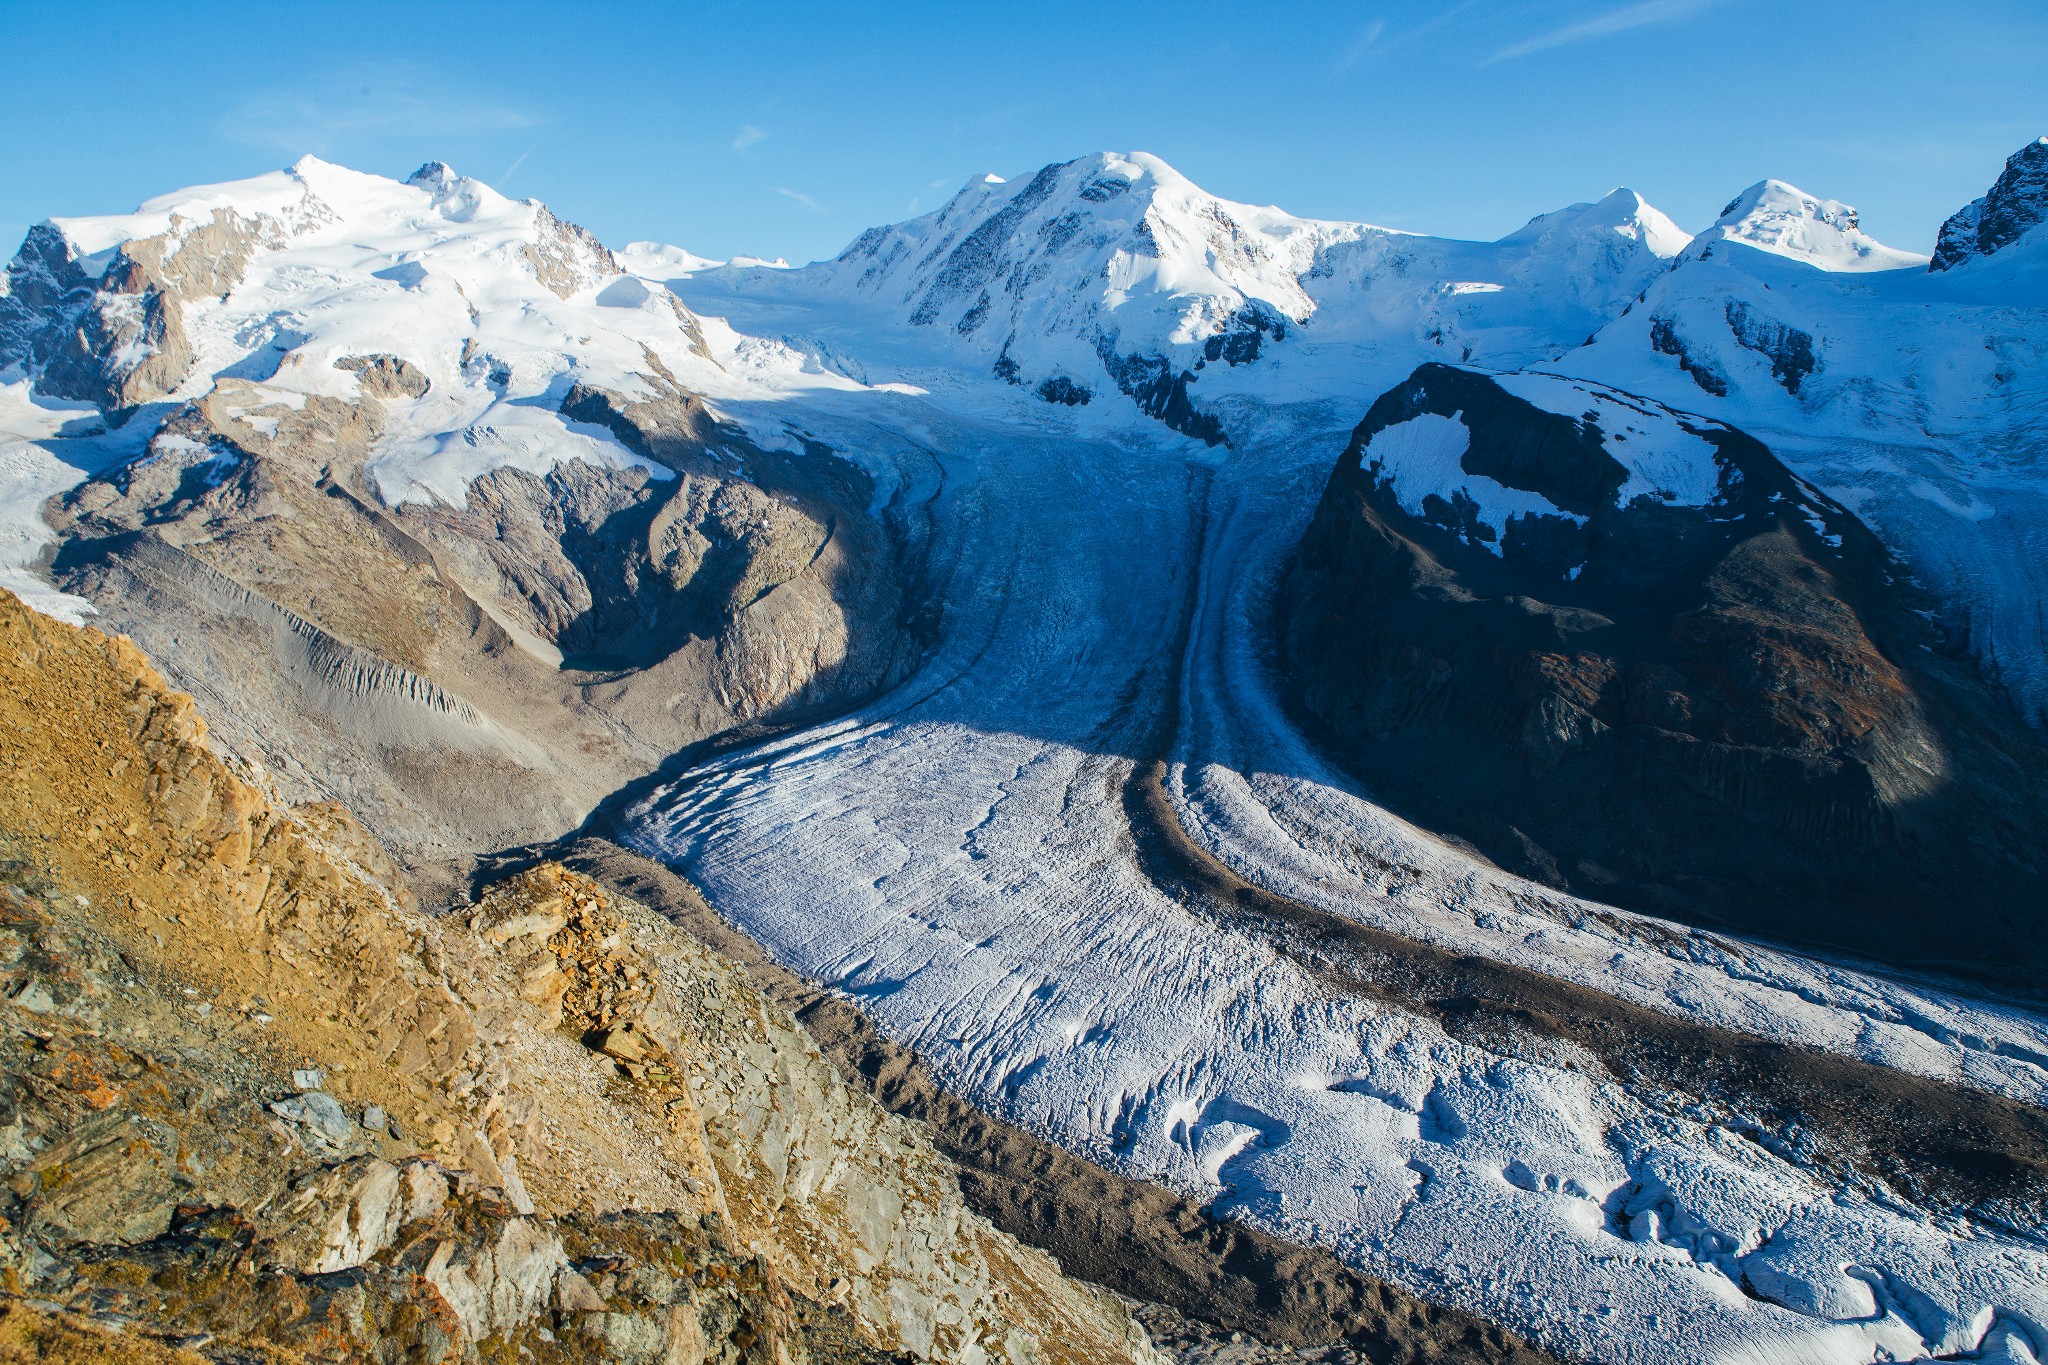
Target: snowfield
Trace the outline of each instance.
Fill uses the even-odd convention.
[[[1447,242],[1214,200],[1151,156],[1094,156],[1015,180],[977,179],[940,213],[866,234],[838,260],[807,268],[712,262],[653,243],[601,255],[545,212],[434,167],[404,186],[309,161],[276,177],[169,197],[130,219],[60,223],[81,255],[222,207],[272,224],[242,283],[189,312],[199,360],[166,407],[240,376],[275,396],[358,390],[336,359],[395,353],[429,380],[425,394],[392,403],[373,473],[384,498],[455,501],[489,468],[636,458],[558,409],[577,381],[636,393],[655,362],[764,445],[823,442],[874,474],[878,505],[917,551],[940,624],[932,654],[912,677],[855,712],[701,764],[628,811],[629,841],[687,871],[719,909],[790,967],[841,990],[966,1098],[1070,1149],[1532,1334],[1553,1349],[1612,1362],[2039,1361],[2048,1350],[2048,1239],[1824,1173],[1743,1127],[1686,1115],[1572,1056],[1509,1056],[1326,982],[1264,940],[1165,893],[1139,866],[1122,794],[1135,763],[1164,753],[1169,797],[1189,836],[1248,881],[1303,903],[1461,953],[1525,966],[1685,1018],[2048,1104],[2048,1018],[1953,991],[1652,922],[1518,882],[1401,820],[1320,759],[1282,714],[1266,664],[1265,601],[1352,430],[1374,398],[1427,359],[1488,367],[1515,393],[1559,413],[1599,409],[1635,495],[1703,505],[1717,490],[1707,443],[1654,411],[1657,403],[1739,424],[1904,549],[2023,702],[2048,695],[2048,492],[2038,431],[2048,384],[2039,235],[1941,276],[1863,235],[1846,207],[1765,181],[1696,240],[1626,190],[1543,217],[1498,243]],[[0,581],[34,587],[42,499],[139,450],[151,414],[112,437],[80,433],[15,375],[0,407]],[[1461,471],[1461,425],[1439,417],[1381,431],[1371,449],[1403,499],[1465,494],[1495,519],[1558,511]]]

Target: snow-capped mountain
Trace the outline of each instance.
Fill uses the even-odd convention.
[[[393,502],[426,495],[457,503],[468,480],[506,462],[532,463],[542,445],[559,444],[597,458],[625,459],[615,442],[566,428],[557,409],[577,382],[627,390],[658,366],[687,377],[696,392],[718,387],[723,373],[707,349],[702,326],[673,295],[626,273],[611,251],[534,200],[514,201],[436,162],[401,183],[306,158],[285,172],[163,196],[130,215],[52,220],[33,229],[11,267],[0,305],[0,362],[23,366],[40,396],[95,402],[117,422],[143,404],[195,399],[226,376],[300,393],[353,394],[358,379],[337,361],[377,354],[399,354],[419,377],[416,405],[384,440],[375,477]]]
[[[798,463],[756,446],[712,405],[855,384],[693,314],[657,277],[700,262],[668,252],[634,253],[645,279],[580,227],[434,163],[399,182],[307,158],[281,173],[172,193],[123,216],[52,219],[30,231],[1,292],[0,579],[48,611],[109,614],[192,688],[209,688],[217,723],[268,743],[267,758],[307,797],[346,788],[394,841],[457,847],[493,827],[590,804],[636,767],[744,714],[873,683],[893,645],[847,623],[871,610],[893,617],[893,575],[862,474],[830,457]],[[563,679],[598,672],[609,680],[602,699],[563,695]],[[216,651],[254,631],[242,668],[220,670]],[[451,783],[496,793],[450,818]]]
[[[1726,240],[1828,271],[1847,272],[1892,270],[1924,265],[1927,258],[1885,246],[1862,231],[1856,209],[1838,201],[1820,199],[1782,181],[1766,180],[1747,188],[1726,206],[1715,224],[1693,241],[1691,255],[1702,259],[1711,254],[1715,244]]]
[[[1544,215],[1497,243],[1458,243],[1354,223],[1310,220],[1209,195],[1155,156],[1105,153],[1045,167],[1027,178],[979,177],[934,214],[866,232],[837,258],[798,270],[728,267],[703,273],[689,287],[858,315],[868,328],[913,330],[939,355],[973,363],[1053,404],[1078,406],[1119,391],[1169,427],[1214,444],[1229,434],[1203,401],[1212,390],[1260,389],[1258,380],[1200,383],[1206,370],[1254,365],[1269,348],[1288,339],[1448,351],[1452,357],[1507,365],[1546,357],[1590,334],[1620,310],[1686,244],[1687,236],[1630,190]]]

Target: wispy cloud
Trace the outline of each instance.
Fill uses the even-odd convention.
[[[822,213],[823,209],[811,196],[789,188],[777,187],[775,192],[799,204],[808,210],[815,213]]]
[[[219,124],[222,135],[245,144],[294,152],[324,152],[346,142],[401,136],[411,139],[444,138],[538,126],[543,120],[531,110],[449,88],[444,74],[416,64],[344,67],[293,84],[252,90],[228,106]]]
[[[1382,17],[1366,25],[1340,55],[1332,68],[1336,74],[1342,74],[1356,67],[1379,41],[1386,31],[1386,22]]]
[[[504,170],[495,183],[495,187],[502,193],[510,181],[512,176],[530,156],[532,152],[538,144],[534,144],[520,153]]]
[[[1640,28],[1683,22],[1718,4],[1722,0],[1640,0],[1636,3],[1584,20],[1559,27],[1497,51],[1480,62],[1481,67]]]
[[[732,150],[736,153],[742,152],[769,137],[769,131],[750,124],[742,127],[732,141]]]

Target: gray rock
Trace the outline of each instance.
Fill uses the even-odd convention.
[[[425,374],[407,360],[391,354],[378,353],[340,358],[334,362],[335,368],[358,374],[363,392],[377,398],[421,398],[429,391],[430,383]]]
[[[13,997],[13,1003],[22,1009],[35,1014],[47,1014],[56,1011],[57,1004],[47,986],[41,981],[32,980]]]
[[[271,1111],[309,1131],[316,1139],[336,1148],[346,1145],[353,1133],[353,1126],[339,1103],[330,1096],[318,1091],[308,1091],[270,1104]]]

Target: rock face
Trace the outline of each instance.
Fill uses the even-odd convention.
[[[2008,158],[2001,174],[1988,193],[1958,211],[1943,224],[1929,269],[1936,272],[1949,270],[1969,260],[1995,253],[2048,220],[2048,136],[2027,144]]]
[[[49,396],[93,402],[115,419],[176,389],[191,369],[194,354],[185,328],[184,305],[224,295],[239,281],[257,247],[281,240],[304,214],[249,212],[217,207],[204,219],[169,218],[160,231],[130,239],[96,256],[81,256],[78,245],[49,222],[33,228],[8,269],[6,292],[0,295],[0,362],[39,370],[37,390]]]
[[[529,870],[447,917],[422,918],[385,855],[339,807],[283,811],[214,756],[191,699],[169,691],[133,645],[37,616],[0,597],[0,1027],[8,1042],[0,1067],[1,1254],[12,1289],[63,1312],[214,1350],[297,1353],[311,1359],[752,1362],[903,1359],[1150,1365],[1150,1346],[1121,1308],[965,1210],[954,1174],[918,1130],[845,1087],[796,1025],[729,964],[658,918],[551,864]]]
[[[2016,981],[2033,980],[2042,962],[2042,795],[2048,792],[2048,752],[1968,667],[1942,655],[1920,598],[1855,518],[1796,479],[1747,435],[1592,386],[1425,366],[1374,404],[1337,467],[1280,593],[1292,698],[1379,793],[1521,873],[1600,899],[1704,923]]]
[[[229,742],[272,768],[297,800],[340,799],[383,829],[409,858],[430,860],[547,835],[571,826],[596,800],[690,742],[739,722],[867,693],[899,667],[900,581],[890,538],[864,510],[869,493],[850,465],[758,453],[755,477],[737,477],[705,455],[718,431],[697,402],[671,387],[639,400],[579,389],[568,403],[580,419],[609,426],[674,478],[569,460],[542,474],[502,467],[475,481],[460,508],[427,501],[384,506],[366,469],[389,420],[386,397],[415,398],[426,381],[401,358],[358,357],[363,398],[289,400],[262,386],[231,379],[165,418],[145,462],[85,483],[51,512],[64,541],[56,574],[144,643],[160,648],[226,718]]]

